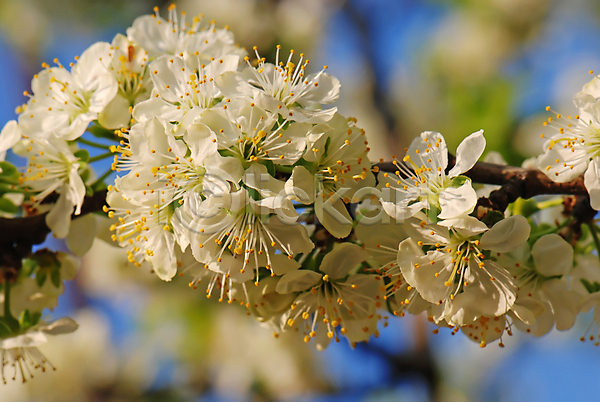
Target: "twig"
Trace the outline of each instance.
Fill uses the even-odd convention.
[[[46,213],[27,217],[13,218],[0,218],[0,267],[5,268],[13,268],[9,271],[18,271],[21,267],[21,260],[30,254],[33,246],[44,242],[47,236],[51,231],[45,222]],[[85,197],[80,215],[73,215],[72,218],[75,219],[89,213],[100,211],[105,203],[107,190],[101,190],[90,196]]]
[[[473,182],[485,184],[500,185],[501,188],[492,192],[489,199],[494,209],[503,210],[518,198],[530,198],[537,195],[552,194],[579,195],[587,195],[588,193],[584,185],[583,175],[577,177],[570,182],[562,183],[553,182],[546,174],[539,170],[481,162],[477,162],[465,175],[470,178]],[[375,164],[381,171],[394,172],[399,169],[391,162],[384,162]],[[453,167],[455,163],[454,155],[449,155],[449,169]]]

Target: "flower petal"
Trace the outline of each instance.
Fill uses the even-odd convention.
[[[441,212],[438,216],[438,218],[443,219],[455,218],[461,215],[469,215],[473,210],[477,202],[477,195],[471,184],[470,180],[467,180],[461,187],[457,188],[449,187],[439,194],[439,201],[441,208]]]
[[[91,247],[95,238],[96,230],[96,220],[93,214],[87,214],[76,219],[71,222],[69,233],[66,238],[67,247],[77,256],[84,256]]]
[[[556,234],[549,234],[539,238],[533,246],[531,252],[535,266],[537,272],[545,277],[567,275],[573,266],[573,249],[570,244],[565,241],[562,237]]]
[[[339,279],[344,277],[347,275],[355,268],[369,257],[369,253],[359,246],[351,243],[342,243],[324,256],[319,269],[333,279]]]
[[[482,248],[498,252],[509,252],[521,246],[529,237],[531,229],[526,218],[520,215],[516,215],[503,220],[495,224],[490,230],[483,234],[480,244]]]
[[[600,157],[594,157],[588,167],[585,173],[584,178],[584,182],[585,186],[588,191],[590,199],[591,206],[596,210],[600,210]]]
[[[485,149],[486,141],[483,135],[483,130],[479,130],[465,138],[457,148],[456,163],[454,167],[449,171],[448,176],[451,177],[455,177],[471,169],[477,161]]]
[[[323,275],[313,271],[303,270],[297,270],[286,273],[279,281],[276,289],[278,293],[283,294],[302,291],[307,289],[319,283]]]

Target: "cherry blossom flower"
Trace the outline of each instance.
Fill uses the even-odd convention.
[[[248,57],[244,58],[248,67],[241,72],[227,72],[216,79],[217,84],[227,98],[246,97],[252,99],[259,107],[271,112],[281,114],[284,118],[300,122],[322,123],[330,120],[336,112],[338,108],[321,109],[322,105],[334,102],[339,96],[340,83],[336,78],[325,73],[327,65],[320,72],[306,76],[305,70],[310,60],[304,60],[304,54],[300,54],[299,61],[293,61],[294,51],[290,51],[290,55],[285,62],[279,60],[281,46],[277,45],[275,64],[267,63],[259,54],[255,46],[254,50],[259,64],[255,68],[251,63]]]
[[[66,141],[60,138],[41,139],[24,139],[14,147],[14,153],[28,158],[29,162],[20,179],[20,184],[32,192],[38,193],[30,198],[33,207],[38,207],[47,196],[56,191],[59,195],[58,199],[46,217],[46,223],[56,237],[63,238],[68,235],[72,214],[80,215],[86,191],[81,174],[85,168],[85,164],[73,152]]]
[[[84,52],[70,71],[60,64],[54,68],[44,63],[45,69],[34,77],[31,84],[33,93],[23,112],[19,115],[19,125],[24,135],[49,139],[55,137],[72,140],[81,136],[92,121],[96,120],[98,116],[115,96],[118,90],[118,83],[110,72],[108,67],[111,62],[111,47],[109,43],[98,42]]]
[[[314,337],[317,349],[323,350],[332,338],[338,340],[336,329],[353,343],[366,340],[377,331],[377,323],[380,317],[376,314],[376,309],[382,306],[383,294],[380,288],[381,279],[377,276],[357,273],[357,269],[363,261],[369,257],[368,253],[359,246],[349,243],[343,243],[324,256],[319,267],[319,272],[307,270],[295,270],[284,275],[275,287],[279,294],[299,293],[284,319],[286,327],[295,327],[298,320],[303,320],[300,329],[305,336],[304,341],[309,342]]]
[[[398,220],[406,219],[425,209],[429,212],[430,218],[449,219],[473,212],[477,197],[469,179],[459,176],[467,171],[477,162],[485,147],[485,139],[481,130],[470,135],[461,142],[457,149],[456,162],[455,166],[446,174],[446,169],[448,165],[448,152],[444,138],[441,134],[434,132],[424,132],[412,142],[402,162],[394,161],[397,171],[393,174],[384,173],[385,186],[395,190],[396,202],[382,199],[382,204],[386,212],[392,217]]]
[[[433,317],[436,322],[444,320],[451,325],[467,325],[482,316],[494,317],[506,314],[515,303],[517,289],[513,278],[505,267],[490,257],[490,252],[505,253],[513,250],[522,245],[529,237],[530,227],[525,217],[513,216],[497,223],[490,229],[473,217],[467,217],[443,221],[448,227],[432,224],[411,222],[404,228],[411,237],[400,243],[398,255],[398,264],[407,282],[418,291],[422,298],[444,308]],[[432,247],[426,253],[421,250],[422,245]]]
[[[79,325],[66,316],[50,323],[40,323],[30,328],[24,333],[3,338],[0,338],[0,345],[2,372],[2,378],[5,385],[7,382],[7,371],[12,371],[12,381],[16,380],[20,373],[23,384],[34,377],[33,370],[39,370],[44,373],[47,369],[55,370],[54,366],[50,363],[37,347],[47,342],[47,335],[56,335],[69,333],[75,331]]]

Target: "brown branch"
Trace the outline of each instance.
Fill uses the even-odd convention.
[[[19,271],[21,264],[21,260],[31,254],[32,246],[44,242],[47,236],[51,231],[45,222],[46,213],[27,217],[13,218],[0,218],[0,267],[9,268],[13,270],[6,270],[4,277],[7,279],[7,271]],[[97,192],[92,196],[86,196],[82,208],[80,215],[72,215],[73,220],[89,213],[100,211],[105,203],[107,190],[102,190]]]
[[[532,169],[481,162],[477,162],[465,175],[470,178],[474,182],[483,184],[500,185],[509,198],[517,197],[524,198],[529,198],[537,195],[552,194],[579,195],[587,195],[588,193],[584,185],[583,174],[569,182],[563,183],[558,183],[551,180],[548,176],[538,169]],[[396,166],[390,162],[384,162],[373,165],[383,171],[390,172],[394,172],[398,170]],[[455,163],[455,156],[449,155],[449,170]]]

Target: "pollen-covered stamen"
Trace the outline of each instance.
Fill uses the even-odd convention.
[[[62,81],[53,74],[50,78],[50,83],[49,92],[45,93],[46,101],[49,105],[48,110],[62,111],[66,112],[71,116],[75,116],[82,113],[85,113],[89,110],[91,94],[71,87],[69,81]],[[48,71],[52,74],[55,68],[48,68]],[[58,68],[63,68],[62,66]]]
[[[318,73],[309,79],[305,77],[305,69],[311,61],[307,60],[302,52],[298,60],[294,63],[294,50],[291,50],[289,55],[286,61],[280,60],[280,52],[281,46],[277,45],[275,64],[271,75],[268,74],[268,69],[266,69],[266,59],[259,56],[256,45],[253,49],[258,62],[256,68],[252,66],[250,59],[246,56],[245,61],[252,70],[255,79],[257,83],[262,89],[287,106],[290,106],[296,103],[312,89],[318,86],[318,81],[320,77],[327,68],[326,66]]]
[[[266,268],[272,272],[271,249],[278,249],[289,256],[287,258],[293,258],[293,253],[283,241],[269,229],[268,225],[263,222],[261,218],[250,212],[246,212],[242,210],[238,214],[234,220],[219,230],[206,237],[200,247],[203,248],[205,243],[215,242],[221,250],[213,258],[210,263],[220,262],[220,260],[226,252],[237,258],[243,258],[241,273],[245,272],[248,265],[252,260],[255,270],[257,283],[259,279],[259,265],[258,255],[264,255],[267,261]],[[200,233],[204,233],[204,228],[199,228]]]
[[[194,276],[193,280],[189,282],[189,287],[196,289],[200,286],[201,283],[206,282],[207,284],[205,292],[208,299],[212,298],[214,293],[218,294],[218,301],[222,302],[226,300],[230,304],[238,301],[239,300],[235,297],[236,293],[234,290],[235,283],[229,273],[220,273],[208,270],[208,263],[205,266],[205,273],[201,272]],[[240,303],[243,305],[249,305],[249,300],[246,283],[240,284],[244,294],[244,299]]]
[[[305,342],[316,336],[317,325],[325,325],[328,337],[337,339],[338,327],[343,335],[346,331],[343,327],[343,316],[350,317],[358,316],[365,318],[370,317],[373,313],[364,307],[373,301],[370,297],[362,293],[358,285],[346,282],[346,279],[340,280],[333,280],[325,274],[323,281],[298,297],[291,308],[292,314],[288,317],[287,326],[293,326],[300,317],[304,322]]]
[[[112,145],[108,148],[111,152],[115,153],[113,162],[111,165],[111,169],[118,172],[130,170],[140,164],[137,160],[133,158],[133,153],[132,153],[129,141],[129,131],[125,128],[123,128],[114,132],[117,137],[122,138],[119,143],[119,145]]]
[[[171,4],[168,8],[168,18],[167,22],[171,25],[171,33],[183,39],[186,35],[191,35],[201,30],[201,24],[203,16],[202,13],[195,17],[194,17],[191,24],[185,21],[186,17],[185,11],[181,13],[181,20],[179,20],[177,13],[175,4]],[[155,7],[153,17],[157,19],[157,23],[160,24],[164,21],[160,19],[159,7]],[[212,29],[214,23],[211,23],[208,28],[203,29]]]
[[[245,127],[240,124],[236,124],[239,118],[231,113],[228,108],[224,108],[227,115],[230,128],[236,134],[237,138],[236,142],[230,149],[239,155],[240,159],[250,162],[265,160],[277,161],[282,159],[282,155],[276,156],[277,151],[287,146],[291,141],[285,139],[286,133],[285,129],[288,119],[278,123],[274,126],[273,120],[264,116],[260,116],[254,125]],[[250,111],[250,115],[247,122],[254,121],[255,106],[252,102]],[[217,136],[224,139],[223,143],[228,143],[232,140],[223,137],[223,131],[217,130]]]
[[[109,231],[114,232],[111,236],[112,240],[123,245],[128,245],[127,256],[128,254],[128,261],[138,266],[148,257],[152,257],[154,253],[148,238],[146,235],[152,228],[162,228],[162,230],[170,230],[169,224],[171,211],[166,209],[163,213],[157,206],[151,207],[142,207],[138,206],[132,210],[126,208],[104,207],[103,210],[111,218],[117,218],[118,223],[112,224]]]
[[[484,268],[484,262],[485,256],[479,248],[479,240],[468,239],[456,244],[452,244],[446,248],[441,248],[437,249],[449,254],[451,258],[450,262],[453,267],[449,279],[444,283],[449,289],[449,293],[451,300],[465,288],[469,283],[464,280],[467,270],[470,269],[469,264],[471,260],[475,261],[479,268]],[[446,269],[443,264],[439,264],[440,266],[436,276],[437,278]]]
[[[20,373],[23,383],[27,382],[28,378],[34,378],[33,370],[39,370],[44,373],[47,369],[57,370],[40,351],[37,347],[16,347],[18,348],[2,349],[1,357],[2,361],[2,379],[4,384],[7,384],[7,377],[5,371],[7,367],[12,366],[12,380],[15,381]]]
[[[361,166],[365,158],[366,153],[368,149],[361,146],[366,142],[364,139],[365,134],[364,130],[355,127],[352,119],[349,119],[350,123],[349,127],[342,143],[334,149],[329,151],[326,157],[320,161],[318,171],[322,179],[317,182],[317,193],[321,192],[327,197],[336,192],[338,188],[347,184],[347,182],[358,182],[367,178],[369,169],[365,166]],[[356,144],[361,144],[357,148]]]
[[[554,116],[547,119],[543,124],[554,129],[559,132],[551,136],[545,145],[545,151],[549,152],[554,149],[562,151],[561,153],[556,153],[556,159],[545,161],[549,164],[540,167],[547,172],[554,168],[554,175],[559,176],[561,172],[570,169],[574,169],[575,166],[585,163],[591,158],[600,155],[600,128],[583,119],[579,115],[573,116],[565,116],[555,112],[548,106],[546,110],[552,112]],[[547,138],[543,133],[540,137]]]
[[[600,344],[600,328],[594,319],[592,319],[580,339],[583,343],[587,340],[594,342],[594,346],[599,346]]]
[[[439,194],[451,185],[450,179],[446,176],[440,154],[430,150],[440,146],[440,142],[437,141],[432,144],[427,137],[424,139],[428,147],[422,150],[416,149],[416,153],[418,160],[413,160],[410,155],[406,155],[401,162],[395,159],[393,163],[398,170],[393,174],[389,174],[395,183],[394,185],[388,185],[388,187],[393,187],[398,191],[415,191],[418,195],[418,199],[426,199],[431,196]]]
[[[28,165],[22,169],[21,175],[19,178],[19,185],[25,189],[30,191],[39,193],[30,197],[30,201],[35,205],[39,205],[45,198],[64,184],[69,183],[71,174],[73,170],[80,170],[83,164],[78,158],[71,154],[66,154],[59,151],[50,146],[45,146],[38,144],[31,140],[28,140],[29,146],[26,151],[30,153]]]
[[[127,55],[121,54],[118,59],[120,64],[115,73],[115,76],[119,86],[119,93],[126,99],[132,102],[144,91],[144,81],[149,78],[147,62],[148,64],[148,56],[146,51],[142,59],[142,62],[138,65],[132,64],[135,56],[134,51],[135,47],[129,44]],[[116,68],[111,67],[111,71]],[[136,72],[135,70],[142,70]]]

